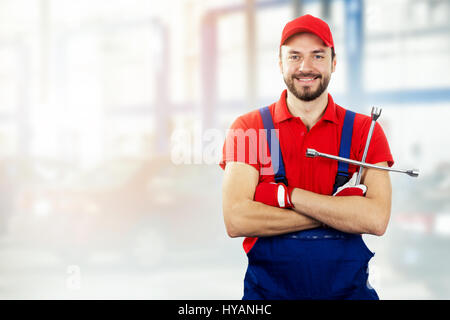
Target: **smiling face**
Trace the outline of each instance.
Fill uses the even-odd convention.
[[[332,49],[326,46],[319,37],[311,33],[300,33],[290,37],[281,48],[279,66],[288,89],[294,96],[303,101],[310,101],[314,100],[323,94],[327,88],[331,77],[331,73],[335,71],[336,58],[332,56]]]

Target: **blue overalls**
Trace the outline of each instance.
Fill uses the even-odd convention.
[[[248,266],[244,281],[244,293],[243,300],[275,299],[292,300],[317,299],[352,299],[375,300],[379,299],[377,293],[368,285],[368,263],[374,254],[368,249],[363,240],[361,235],[342,232],[331,228],[317,228],[275,236],[258,238],[256,242],[247,254],[248,258]],[[347,110],[341,137],[339,156],[349,158],[353,127],[354,113]],[[271,151],[270,129],[274,128],[273,121],[269,109],[266,107],[259,110],[267,133],[267,140]],[[339,162],[334,191],[348,180],[348,164]],[[280,165],[274,181],[287,183],[281,151],[279,149]]]

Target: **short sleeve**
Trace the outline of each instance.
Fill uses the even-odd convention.
[[[394,161],[390,149],[388,141],[384,132],[380,124],[376,122],[372,136],[367,154],[366,161],[368,163],[373,164],[381,162],[387,162],[389,167],[393,167]],[[363,154],[367,139],[369,129],[366,129],[359,149],[359,155],[358,159],[362,159]],[[370,128],[370,121],[369,126]]]
[[[249,126],[241,116],[236,119],[228,130],[227,129],[226,138],[223,147],[222,158],[219,164],[222,169],[225,169],[227,162],[242,162],[253,166],[256,170],[260,171],[260,165],[258,159],[258,133],[256,129]]]

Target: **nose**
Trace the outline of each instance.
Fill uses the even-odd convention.
[[[299,66],[299,68],[298,70],[304,73],[311,71],[312,71],[312,60],[308,57],[304,57],[306,58],[303,58]]]

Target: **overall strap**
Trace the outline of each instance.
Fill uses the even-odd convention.
[[[261,108],[260,107],[259,112],[260,112],[264,127],[266,130],[266,136],[268,144],[269,152],[272,152],[272,131],[274,134],[273,139],[278,139],[275,133],[272,129],[274,129],[274,125],[272,116],[270,110],[268,106],[265,107]],[[273,140],[278,142],[277,144],[278,150],[273,151],[278,153],[279,164],[277,172],[274,172],[275,178],[276,183],[282,182],[287,186],[288,184],[285,171],[284,162],[282,156],[280,145],[279,141]]]
[[[352,139],[353,126],[355,115],[355,113],[347,109],[346,111],[341,135],[339,157],[350,158],[351,143]],[[338,161],[338,168],[334,186],[333,193],[336,192],[337,188],[343,185],[347,182],[349,178],[349,174],[348,170],[349,168],[349,164],[344,162]]]

